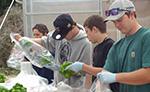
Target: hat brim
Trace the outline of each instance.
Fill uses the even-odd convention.
[[[123,11],[118,14],[116,15],[111,15],[104,20],[104,23],[110,20],[111,21],[116,20],[122,17],[126,12],[127,11]]]
[[[69,33],[60,34],[56,32],[58,31],[54,31],[52,35],[52,38],[56,40],[61,40],[65,38],[65,36]]]

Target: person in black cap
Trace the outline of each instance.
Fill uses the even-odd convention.
[[[46,68],[49,68],[53,70],[54,72],[54,84],[58,85],[57,84],[61,81],[63,81],[67,84],[74,88],[83,88],[85,83],[85,77],[83,77],[87,74],[84,72],[80,73],[82,74],[74,75],[69,79],[65,79],[65,77],[61,75],[60,70],[60,65],[64,63],[63,62],[67,61],[71,62],[80,61],[85,63],[86,64],[90,65],[92,49],[92,45],[89,41],[85,32],[84,27],[80,25],[73,21],[73,20],[69,14],[61,14],[55,19],[53,23],[55,28],[54,32],[53,32],[52,36],[48,34],[46,37],[44,37],[37,39],[34,38],[30,39],[42,45],[50,51],[54,51],[55,49],[55,60],[56,66],[51,66],[45,65]],[[17,39],[21,38],[16,35],[15,34],[15,38]]]

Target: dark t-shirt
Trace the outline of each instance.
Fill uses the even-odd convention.
[[[107,57],[107,55],[110,49],[114,42],[111,38],[108,38],[106,39],[101,43],[95,46],[94,50],[93,51],[93,66],[96,67],[103,67],[105,63],[105,61]],[[110,84],[110,87],[113,92],[119,92],[119,84],[117,83],[112,83],[114,84]],[[92,81],[93,83],[96,78],[94,75],[92,78]]]

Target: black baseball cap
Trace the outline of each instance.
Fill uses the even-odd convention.
[[[53,23],[53,24],[55,28],[55,30],[53,34],[52,35],[53,39],[58,40],[62,40],[64,37],[65,39],[65,37],[72,28],[73,22],[73,20],[69,14],[62,14],[58,16]]]

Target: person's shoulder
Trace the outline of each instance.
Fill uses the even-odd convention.
[[[48,32],[48,35],[51,36],[52,36],[52,35],[55,30]]]
[[[114,42],[114,40],[110,38],[108,38],[108,39],[104,41],[104,45],[112,45]]]
[[[140,35],[147,36],[145,35],[150,36],[150,28],[145,27],[143,26],[140,30],[142,31],[140,32],[144,32]]]
[[[143,26],[140,28],[143,30],[150,30],[150,28]]]
[[[113,47],[116,47],[121,45],[125,38],[126,37],[122,37],[122,38],[118,40],[113,43]]]
[[[106,39],[109,40],[106,42],[110,43],[114,43],[115,41],[111,38]]]
[[[141,32],[146,33],[150,33],[150,28],[148,28],[143,26],[138,30]]]

